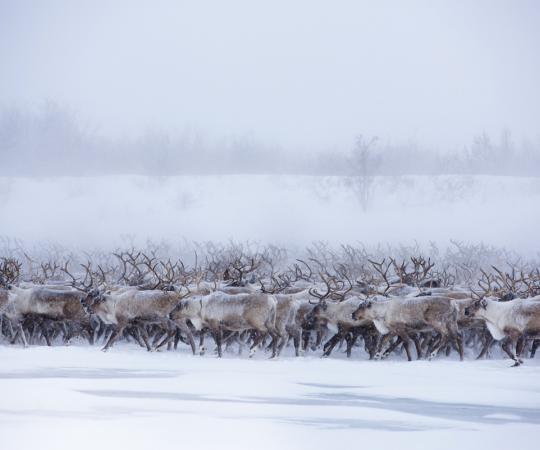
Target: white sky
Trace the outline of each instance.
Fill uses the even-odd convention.
[[[356,134],[363,133],[393,140],[411,139],[441,148],[469,143],[473,135],[484,131],[497,135],[506,127],[517,137],[536,137],[540,131],[540,2],[536,1],[277,1],[30,1],[0,0],[0,105],[34,107],[48,98],[73,110],[83,120],[96,125],[102,133],[114,136],[137,135],[155,127],[174,134],[191,127],[214,136],[251,135],[265,142],[300,149],[350,146]]]

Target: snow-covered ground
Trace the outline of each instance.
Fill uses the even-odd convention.
[[[437,176],[377,177],[373,186],[373,193],[366,213],[342,178],[333,177],[248,175],[232,176],[190,176],[168,177],[118,176],[79,178],[20,178],[0,177],[0,236],[8,236],[36,242],[51,240],[72,246],[87,247],[94,245],[109,247],[122,246],[121,237],[130,235],[145,239],[178,241],[183,238],[200,241],[251,240],[304,246],[314,240],[326,240],[332,243],[347,242],[410,244],[414,241],[427,244],[430,240],[445,244],[451,239],[485,243],[533,254],[540,249],[530,238],[536,235],[540,214],[540,179],[480,176]]]
[[[527,360],[524,366],[512,369],[508,360],[468,361],[462,362],[447,360],[406,362],[401,360],[369,362],[358,356],[352,359],[307,357],[251,360],[229,354],[221,360],[212,356],[194,357],[184,352],[147,353],[131,345],[119,345],[106,354],[93,347],[33,347],[26,349],[2,345],[0,351],[0,446],[1,450],[38,449],[42,450],[127,448],[131,450],[165,448],[210,449],[329,449],[333,448],[452,449],[537,449],[540,429],[540,360]]]

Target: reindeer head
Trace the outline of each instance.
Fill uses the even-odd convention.
[[[93,272],[92,272],[90,263],[81,265],[86,271],[85,277],[82,281],[77,279],[74,275],[72,275],[68,269],[69,261],[66,261],[65,266],[60,269],[71,278],[71,286],[79,291],[83,293],[83,295],[80,300],[84,310],[89,314],[94,314],[98,305],[104,302],[105,298],[103,289],[99,289],[96,285]]]
[[[81,298],[81,303],[85,311],[89,314],[95,314],[98,305],[104,302],[106,298],[105,297],[104,293],[97,289],[90,289],[86,294],[86,295]]]
[[[169,318],[174,321],[179,321],[183,320],[188,319],[193,316],[197,315],[202,307],[202,296],[195,296],[190,298],[182,298],[175,306],[169,314]]]
[[[373,302],[370,300],[366,300],[361,303],[360,304],[356,310],[352,313],[352,319],[355,320],[361,320],[365,318],[365,314],[368,309],[372,307]]]
[[[464,315],[467,317],[474,317],[479,310],[482,309],[487,309],[487,305],[488,303],[486,299],[484,298],[479,298],[481,299],[474,300],[470,305],[466,307],[464,311]]]
[[[306,329],[312,329],[318,324],[323,324],[326,320],[323,313],[327,310],[328,305],[325,299],[323,299],[313,307],[313,309],[306,314],[302,323],[302,327]]]

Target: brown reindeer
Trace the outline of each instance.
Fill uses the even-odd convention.
[[[434,344],[430,354],[430,359],[435,356],[440,348],[451,338],[456,342],[461,359],[463,359],[463,348],[462,341],[457,324],[457,311],[452,301],[446,297],[427,296],[423,297],[416,297],[396,298],[374,301],[370,300],[362,302],[352,314],[353,320],[371,320],[381,335],[393,334],[402,340],[409,361],[412,360],[409,347],[411,332],[435,331],[439,334],[438,341]]]
[[[262,293],[250,294],[240,294],[232,295],[218,291],[206,296],[195,296],[181,300],[171,313],[170,317],[176,324],[186,324],[188,320],[196,330],[201,330],[205,327],[211,331],[218,349],[218,357],[222,356],[223,331],[242,332],[248,330],[252,330],[257,334],[250,349],[250,356],[252,356],[264,338],[268,334],[274,339],[272,357],[277,356],[277,344],[282,336],[276,326],[276,320],[277,300],[271,295]]]

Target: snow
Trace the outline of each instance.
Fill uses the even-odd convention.
[[[130,236],[146,239],[179,241],[183,238],[199,241],[253,240],[282,244],[303,246],[315,240],[326,240],[332,243],[349,242],[404,244],[435,242],[445,244],[451,239],[486,243],[534,255],[540,248],[529,240],[535,235],[540,209],[531,206],[540,204],[540,179],[490,176],[430,176],[376,177],[368,210],[363,211],[358,200],[341,177],[248,175],[152,177],[123,175],[81,178],[68,177],[46,178],[0,177],[0,217],[10,219],[0,221],[0,235],[38,242],[50,240],[69,246],[99,246],[113,248],[126,243],[123,237]]]
[[[80,346],[29,347],[0,346],[0,449],[12,450],[38,448],[45,450],[112,448],[149,449],[179,447],[193,449],[327,449],[345,445],[370,448],[412,448],[463,449],[536,448],[540,422],[540,362],[528,359],[523,367],[511,368],[508,360],[467,361],[461,362],[442,358],[434,361],[416,361],[408,363],[398,358],[388,361],[367,361],[359,354],[348,360],[339,356],[323,359],[316,356],[297,358],[286,356],[270,361],[262,355],[252,360],[229,353],[223,358],[191,356],[187,351],[148,353],[130,344],[119,344],[106,354],[96,347]]]

